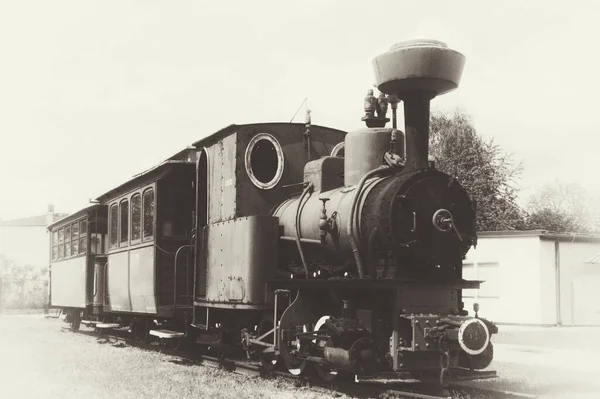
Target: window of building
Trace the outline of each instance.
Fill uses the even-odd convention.
[[[141,223],[142,225],[141,216],[142,215],[141,208],[141,196],[139,193],[133,195],[131,199],[131,205],[132,209],[131,214],[131,227],[132,231],[131,234],[131,238],[132,242],[140,240],[141,236]]]
[[[113,204],[110,209],[110,221],[109,219],[110,227],[110,247],[112,248],[118,246],[118,208],[117,204]]]
[[[81,254],[85,254],[87,249],[87,221],[88,220],[84,219],[79,222],[79,253]]]
[[[122,200],[119,205],[120,213],[119,224],[120,222],[120,243],[123,245],[127,245],[129,238],[129,204],[128,200]]]
[[[495,262],[476,262],[472,263],[463,263],[463,279],[468,280],[472,280],[483,281],[479,289],[463,289],[463,297],[468,298],[497,298],[500,296],[501,288],[501,279],[499,263]]]
[[[71,226],[69,225],[65,227],[65,233],[64,254],[65,258],[67,258],[71,256]]]
[[[153,189],[149,189],[143,192],[143,236],[144,240],[148,240],[152,239],[153,235],[154,219],[154,193]]]

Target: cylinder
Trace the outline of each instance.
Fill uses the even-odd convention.
[[[335,368],[339,370],[366,375],[374,373],[377,367],[377,351],[373,342],[370,338],[361,338],[354,342],[348,350],[337,347],[324,347],[324,359]]]

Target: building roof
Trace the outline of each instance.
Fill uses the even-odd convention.
[[[48,223],[48,218],[49,214],[41,215],[23,218],[5,221],[0,221],[0,226],[10,226],[33,227],[46,227]],[[63,213],[54,213],[49,215],[51,215],[53,220],[67,216],[69,214]]]
[[[479,238],[527,237],[538,237],[542,240],[548,240],[566,242],[600,242],[600,235],[577,233],[558,233],[546,230],[512,230],[508,231],[482,231],[477,233]]]

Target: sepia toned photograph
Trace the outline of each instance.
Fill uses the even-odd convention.
[[[373,3],[355,0],[247,1],[157,0],[0,0],[0,399],[195,399],[200,398],[399,399],[600,398],[600,114],[595,97],[600,90],[598,44],[600,5],[591,0],[559,1],[386,0]]]

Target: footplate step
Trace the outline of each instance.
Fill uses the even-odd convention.
[[[163,339],[169,339],[180,338],[184,337],[185,333],[175,331],[167,330],[151,330],[150,329],[149,334]]]

